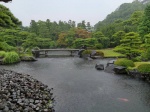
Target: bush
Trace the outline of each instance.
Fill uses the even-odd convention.
[[[4,65],[5,64],[10,64],[15,63],[20,61],[19,55],[15,52],[9,52],[7,53],[6,54],[3,60]]]
[[[118,46],[119,47],[115,47],[113,51],[118,52],[124,54],[127,52],[126,49]]]
[[[103,47],[104,46],[100,43],[101,44],[96,44],[95,47],[97,49],[102,49]]]
[[[5,57],[6,53],[5,51],[0,51],[0,56],[1,58]]]
[[[138,66],[137,70],[141,73],[150,73],[150,64],[142,64]]]
[[[95,53],[96,56],[100,56],[104,57],[104,53],[101,51],[96,51],[96,55]]]
[[[118,59],[117,62],[116,60],[114,64],[119,66],[123,66],[128,68],[129,67],[134,67],[135,66],[133,61],[132,60],[124,59]]]

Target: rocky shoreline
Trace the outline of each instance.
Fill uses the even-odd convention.
[[[123,73],[125,75],[131,76],[131,77],[143,80],[149,83],[150,83],[150,74],[148,73],[141,73],[136,70],[126,70],[125,69],[126,73]],[[112,64],[108,66],[106,66],[105,71],[106,72],[110,73],[117,74],[121,75],[122,73],[115,73],[117,72],[114,70],[116,67],[120,67],[119,66]],[[121,70],[122,70],[122,69],[121,68]]]
[[[54,112],[54,97],[53,99],[52,87],[50,90],[47,85],[45,85],[39,81],[35,79],[29,75],[17,73],[13,71],[2,69],[4,70],[0,70],[0,112]]]

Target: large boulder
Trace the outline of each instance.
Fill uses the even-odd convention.
[[[117,60],[110,60],[107,64],[107,66],[114,65],[114,62]]]
[[[104,70],[104,65],[102,64],[96,64],[95,67],[97,70]]]
[[[82,54],[84,50],[85,51],[84,49],[80,49],[78,52],[79,57],[82,58]]]
[[[113,69],[116,74],[127,74],[126,67],[120,66],[118,66]]]

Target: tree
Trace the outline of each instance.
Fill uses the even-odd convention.
[[[57,41],[58,46],[61,47],[66,47],[67,45],[66,38],[67,34],[65,33],[61,33],[59,36],[58,40]]]
[[[140,55],[141,53],[140,49],[139,49],[142,42],[141,41],[138,33],[132,32],[130,32],[126,34],[124,38],[120,40],[121,44],[122,45],[117,46],[116,49],[122,53],[127,55],[129,59],[133,58]],[[118,49],[121,48],[121,50]]]
[[[150,34],[148,34],[144,36],[144,44],[143,42],[142,46],[144,49],[148,49],[150,46]]]
[[[40,37],[41,36],[43,38],[50,38],[50,35],[49,30],[47,26],[45,21],[38,20],[40,21],[37,22],[39,33],[38,31]]]
[[[0,4],[0,27],[7,28],[13,28],[17,27],[21,25],[21,22],[15,17],[14,16],[10,11],[9,9],[4,6]]]
[[[143,36],[150,33],[150,5],[149,5],[145,8],[143,20],[140,26],[139,27],[139,32],[142,37],[145,37]]]
[[[114,47],[120,45],[120,40],[124,38],[125,36],[125,32],[123,31],[119,31],[112,36],[111,45],[112,46]]]
[[[88,31],[92,31],[92,26],[91,28],[90,22],[87,22],[86,28]]]
[[[103,33],[99,31],[98,32],[94,32],[93,34],[93,38],[96,38],[99,44],[102,44],[103,48],[108,48],[110,43],[110,39],[107,37],[105,37]]]
[[[36,24],[35,20],[31,20],[30,25],[30,32],[34,33],[38,35],[39,35],[39,31],[37,23]]]
[[[84,29],[86,29],[86,23],[84,19],[82,22],[77,24],[77,27]]]

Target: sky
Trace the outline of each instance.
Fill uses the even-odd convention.
[[[123,3],[130,3],[134,0],[12,0],[12,2],[8,3],[4,3],[0,2],[0,4],[2,4],[9,8],[14,15],[23,23],[23,26],[29,26],[32,19],[36,21],[41,20],[45,21],[47,19],[51,19],[49,20],[54,21],[58,22],[59,20],[68,22],[68,20],[72,20],[77,22],[75,23],[78,23],[84,20],[91,23],[91,25],[95,25],[97,22],[101,21],[106,18],[107,15],[114,11]]]

